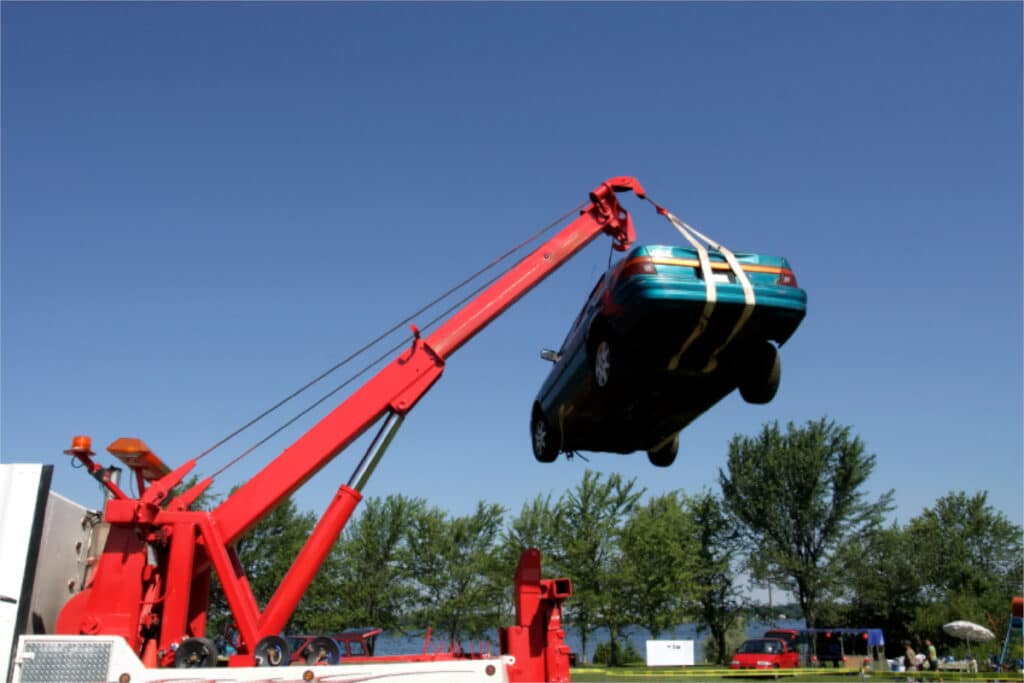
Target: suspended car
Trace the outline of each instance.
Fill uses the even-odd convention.
[[[788,341],[806,313],[806,297],[785,257],[661,245],[636,246],[599,278],[558,352],[546,349],[540,356],[555,364],[534,400],[530,427],[534,456],[541,462],[553,462],[561,452],[596,451],[623,453],[645,450],[654,466],[668,466],[675,460],[681,430],[736,388],[748,403],[766,404],[776,395],[782,373],[778,347]]]

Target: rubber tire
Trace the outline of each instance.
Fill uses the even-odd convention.
[[[672,465],[678,453],[680,442],[679,433],[676,433],[672,440],[655,450],[648,451],[648,458],[652,465],[659,467],[668,467]]]
[[[560,450],[555,431],[549,423],[540,408],[536,407],[533,412],[530,426],[531,442],[535,459],[542,463],[551,463],[556,460]],[[542,434],[538,435],[538,430],[542,430]]]
[[[747,403],[756,404],[768,404],[775,396],[779,387],[781,376],[781,358],[777,348],[770,342],[766,341],[750,349],[747,359],[747,364],[744,374],[739,383],[739,390],[742,397]]]
[[[608,336],[601,336],[593,346],[592,361],[591,367],[595,385],[599,391],[609,391],[615,384],[615,376],[617,361],[615,349]]]
[[[340,659],[340,648],[336,641],[327,637],[317,637],[308,643],[305,649],[305,663],[310,666],[321,665],[333,665],[338,663]]]
[[[211,640],[206,638],[186,638],[180,645],[174,653],[174,668],[208,668],[217,666],[219,653],[215,643]]]
[[[279,636],[272,635],[265,637],[258,642],[254,652],[257,666],[289,666],[292,654],[290,645],[285,639]]]

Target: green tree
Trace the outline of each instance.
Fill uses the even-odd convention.
[[[503,522],[504,511],[502,507],[480,501],[475,512],[467,516],[451,518],[436,508],[425,510],[415,516],[407,537],[410,548],[410,567],[419,591],[418,619],[436,625],[454,642],[462,636],[479,637],[489,628],[498,625],[503,585],[496,580],[501,564],[496,541]]]
[[[1024,567],[1022,551],[1022,529],[987,503],[987,493],[950,492],[907,524],[908,545],[915,560],[916,575],[920,577],[923,603],[918,609],[912,626],[916,632],[951,646],[958,643],[943,634],[941,624],[957,619],[967,619],[987,626],[997,633],[1005,633],[1011,598],[1019,593]]]
[[[621,587],[621,562],[618,540],[621,527],[644,491],[635,489],[635,480],[625,481],[616,473],[603,480],[599,473],[587,469],[580,484],[560,498],[556,508],[557,567],[574,581],[574,598],[566,604],[569,619],[580,630],[582,655],[585,661],[590,632],[597,626],[606,626],[610,632],[612,662],[618,663],[617,644],[621,627],[626,624],[618,592]]]
[[[892,491],[885,493],[875,502],[868,501],[862,487],[874,469],[875,456],[866,453],[861,439],[850,436],[850,429],[823,418],[799,428],[790,422],[784,434],[776,423],[766,424],[755,438],[736,434],[730,443],[727,472],[720,470],[719,477],[726,506],[743,527],[745,534],[775,573],[788,577],[788,588],[798,599],[809,628],[818,625],[816,607],[820,598],[834,590],[836,575],[835,553],[846,543],[854,541],[868,530],[880,524],[883,515],[891,509]]]
[[[519,515],[511,520],[503,535],[502,543],[505,563],[509,568],[509,577],[513,573],[523,550],[533,547],[539,549],[546,563],[541,569],[555,569],[555,563],[559,553],[556,537],[556,511],[550,495],[538,495],[531,501],[523,505]]]
[[[841,591],[837,594],[843,614],[844,623],[881,628],[893,646],[908,638],[919,642],[924,635],[916,633],[913,624],[917,611],[923,604],[922,582],[915,548],[911,542],[911,535],[895,524],[888,527],[869,530],[855,543],[848,544],[837,555],[837,562],[842,576]],[[930,634],[931,639],[936,640],[936,634]]]
[[[426,510],[426,501],[393,494],[383,498],[367,498],[359,515],[348,526],[332,551],[336,572],[337,610],[341,621],[347,626],[378,626],[386,630],[400,630],[403,621],[405,606],[415,598],[415,591],[408,571],[411,561],[407,537],[409,528]]]
[[[678,493],[673,492],[649,499],[646,504],[635,508],[623,527],[619,541],[622,559],[622,577],[624,588],[619,600],[621,609],[632,622],[643,626],[650,631],[652,638],[658,638],[661,633],[680,624],[693,609],[701,593],[697,585],[696,576],[698,570],[699,540],[692,516],[684,509]]]
[[[700,625],[708,630],[711,647],[705,649],[707,660],[726,665],[733,650],[730,636],[741,621],[736,580],[736,571],[734,557],[738,549],[739,533],[734,520],[726,512],[720,499],[708,492],[687,499],[686,506],[697,532],[697,565],[694,580],[699,592],[697,615]]]
[[[734,611],[734,618],[730,620],[728,627],[723,638],[710,632],[703,642],[703,654],[705,662],[722,665],[727,665],[731,659],[733,654],[746,639],[747,619],[738,611]]]

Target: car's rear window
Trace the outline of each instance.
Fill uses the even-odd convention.
[[[775,640],[758,639],[745,641],[740,647],[738,651],[742,653],[771,654],[778,654],[782,652],[782,644]]]

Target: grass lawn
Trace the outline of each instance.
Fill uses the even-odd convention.
[[[748,671],[734,673],[719,667],[704,665],[683,668],[669,667],[648,668],[642,664],[612,668],[594,667],[578,667],[571,669],[571,678],[574,683],[594,683],[640,681],[664,682],[733,681],[741,680],[754,681],[761,679],[775,680],[776,673],[771,671],[758,672]],[[903,683],[912,680],[924,683],[939,682],[939,673],[914,672],[909,679],[907,672],[868,672],[862,677],[859,671],[840,669],[798,669],[778,673],[779,678],[796,680],[800,683],[818,681],[833,683],[858,680]],[[984,672],[973,674],[957,672],[942,672],[941,679],[944,683],[959,681],[985,681],[1019,683],[1024,682],[1024,672],[1006,672],[1002,673]]]

